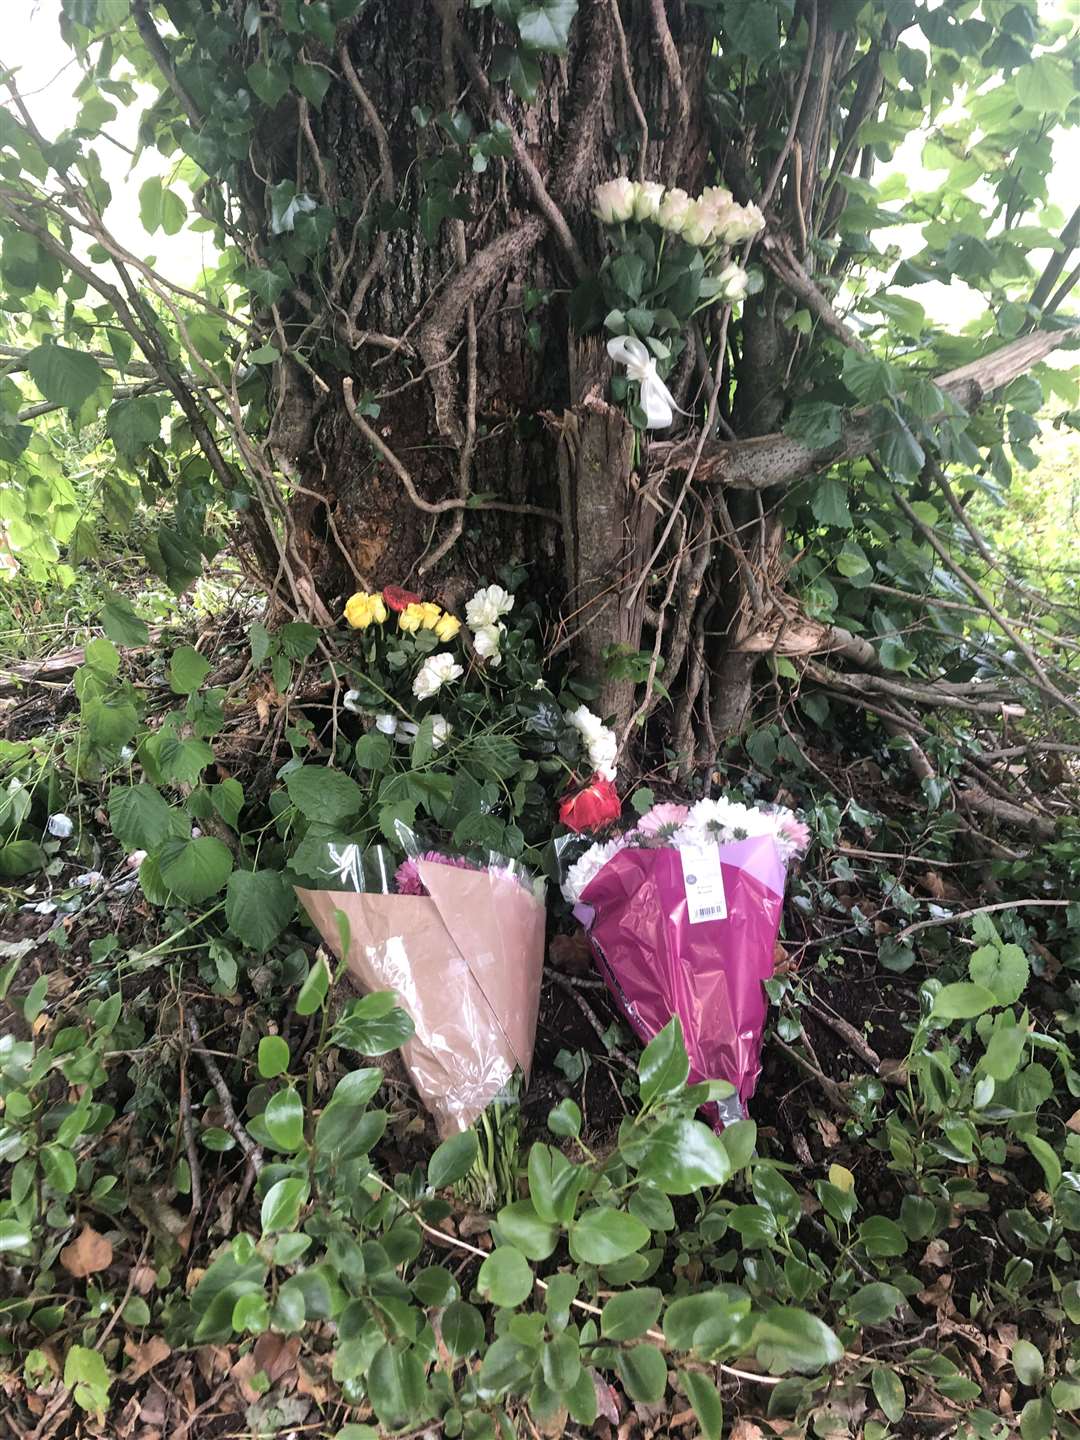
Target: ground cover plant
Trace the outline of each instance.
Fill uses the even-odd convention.
[[[1068,1437],[1080,1435],[1080,817],[1080,623],[1075,555],[1079,215],[1068,179],[1080,38],[1071,6],[1007,0],[471,0],[69,0],[36,10],[19,14],[71,67],[44,98],[0,45],[0,1222],[0,1424],[13,1436],[173,1437],[443,1435]],[[667,804],[786,805],[810,839],[789,877],[759,1084],[748,1115],[716,1134],[701,1107],[732,1099],[721,1080],[693,1086],[677,1020],[642,1047],[606,991],[561,885],[565,864]],[[330,850],[385,851],[395,872],[413,847],[498,857],[547,882],[548,939],[533,1071],[466,1132],[440,1139],[399,1055],[414,1027],[401,995],[358,992],[295,900]],[[186,236],[196,261],[159,264],[158,247]]]

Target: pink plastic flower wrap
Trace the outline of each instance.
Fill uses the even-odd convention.
[[[752,808],[723,799],[701,801],[691,808],[663,803],[642,817],[636,829],[589,849],[567,870],[563,890],[588,934],[599,971],[638,1037],[647,1044],[675,1014],[680,1018],[690,1063],[690,1083],[723,1079],[735,1086],[736,1096],[709,1109],[716,1128],[743,1117],[758,1078],[767,1004],[763,982],[772,976],[774,951],[781,921],[787,864],[809,843],[809,830],[790,810]]]
[[[517,863],[493,854],[475,860],[422,847],[403,825],[397,831],[409,857],[401,862],[383,845],[364,848],[348,840],[314,840],[303,853],[302,868],[294,868],[296,894],[328,948],[345,960],[351,980],[360,991],[392,990],[414,1021],[414,1036],[401,1048],[405,1066],[443,1139],[470,1126],[519,1074],[526,1083],[533,1057],[543,963],[546,914],[542,887]]]

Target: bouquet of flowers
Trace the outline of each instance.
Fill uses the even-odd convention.
[[[755,808],[722,798],[701,800],[691,807],[663,802],[648,810],[633,829],[591,846],[566,870],[563,891],[588,933],[597,965],[628,1021],[645,1044],[678,1014],[690,1057],[690,1082],[723,1079],[735,1086],[736,1097],[719,1105],[715,1119],[725,1124],[742,1117],[758,1078],[766,1007],[763,982],[771,976],[788,863],[807,847],[810,831],[791,811],[781,807]]]
[[[297,895],[328,947],[345,960],[352,979],[364,990],[392,989],[413,1019],[416,1031],[401,1053],[420,1098],[433,1115],[442,1138],[471,1125],[491,1102],[527,1079],[532,1062],[544,952],[545,916],[542,882],[534,882],[519,864],[496,856],[474,859],[440,850],[421,851],[415,837],[402,832],[402,841],[412,853],[399,863],[386,847],[321,842],[321,853],[310,846],[303,866],[311,883],[296,886]]]

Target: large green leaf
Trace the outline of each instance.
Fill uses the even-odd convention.
[[[91,355],[54,344],[41,344],[26,357],[27,368],[33,380],[46,399],[76,411],[95,392],[106,378],[99,364]]]
[[[837,1363],[843,1356],[843,1347],[831,1329],[817,1317],[794,1307],[774,1306],[765,1311],[756,1324],[753,1338],[759,1363],[770,1373],[783,1374],[792,1371],[814,1375],[829,1365]]]
[[[340,771],[321,766],[304,765],[288,774],[286,786],[290,800],[305,817],[327,823],[333,823],[357,814],[364,809],[366,802],[364,793],[358,784]]]
[[[638,1251],[650,1241],[651,1233],[647,1226],[634,1216],[609,1206],[599,1206],[585,1212],[573,1225],[570,1232],[570,1254],[577,1261],[597,1265],[609,1265]]]
[[[689,1072],[689,1065],[680,1020],[675,1015],[649,1043],[643,1052],[638,1064],[639,1088],[642,1105],[649,1105],[653,1100],[677,1094],[686,1082]]]
[[[153,786],[142,783],[134,786],[114,786],[110,792],[108,806],[110,824],[119,841],[129,850],[151,850],[169,837],[184,838],[190,831],[190,826],[183,814],[171,807]]]
[[[515,1308],[527,1299],[533,1288],[533,1274],[530,1266],[522,1252],[509,1244],[496,1247],[482,1264],[477,1276],[477,1288],[494,1305],[507,1308]]]
[[[295,896],[292,888],[276,870],[234,871],[229,877],[226,902],[226,914],[231,932],[250,949],[262,954],[270,948],[292,917],[295,910]]]
[[[1017,1001],[1028,983],[1030,968],[1028,960],[1023,950],[1016,944],[991,943],[980,947],[974,951],[969,960],[969,975],[972,982],[992,992],[999,1005],[1010,1005]]]
[[[639,1179],[649,1181],[664,1193],[678,1195],[690,1194],[705,1187],[722,1185],[731,1175],[731,1163],[726,1150],[717,1135],[705,1124],[691,1119],[679,1119],[664,1122],[648,1133],[635,1136],[623,1145],[623,1152],[629,1162],[637,1167]]]
[[[543,0],[540,4],[530,6],[520,12],[517,19],[518,30],[522,40],[529,48],[537,51],[564,54],[567,47],[570,27],[578,11],[578,0]]]
[[[232,855],[223,842],[214,837],[202,836],[193,839],[169,838],[161,843],[157,857],[161,879],[170,892],[182,899],[197,904],[218,893],[224,886],[232,869]]]

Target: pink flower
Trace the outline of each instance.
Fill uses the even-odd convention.
[[[791,845],[796,852],[803,852],[810,843],[811,835],[808,826],[791,814],[781,819],[778,826],[779,835]]]
[[[656,805],[641,818],[637,827],[638,832],[646,836],[657,837],[673,835],[686,821],[689,813],[688,806],[671,803],[661,803]]]
[[[429,851],[415,857],[408,857],[398,868],[395,875],[395,886],[398,893],[404,895],[424,896],[428,894],[419,873],[418,861],[431,862],[455,868],[477,870],[477,866],[463,857],[451,856],[435,851]]]

